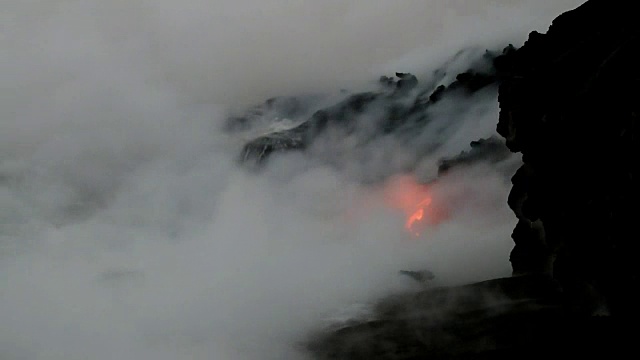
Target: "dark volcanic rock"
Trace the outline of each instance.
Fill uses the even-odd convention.
[[[411,132],[415,133],[415,127],[423,127],[429,122],[427,111],[429,107],[447,96],[458,95],[469,96],[495,83],[497,79],[491,63],[495,55],[488,51],[482,58],[474,62],[471,69],[458,75],[451,84],[438,86],[421,86],[413,74],[396,72],[397,82],[393,77],[382,76],[379,81],[383,87],[382,91],[357,93],[352,95],[335,105],[317,111],[310,118],[294,128],[261,136],[247,143],[242,150],[241,161],[256,164],[261,164],[274,153],[295,150],[304,150],[328,127],[338,127],[347,133],[354,130],[361,114],[375,114],[377,131],[377,137],[390,133],[410,124],[415,125]],[[243,124],[250,121],[251,116],[234,118],[229,122],[241,128]],[[289,108],[297,109],[295,101]]]
[[[546,35],[533,32],[523,47],[504,56],[497,62],[503,81],[499,89],[500,113],[498,131],[507,141],[507,146],[513,151],[522,152],[524,165],[513,178],[513,189],[510,196],[510,205],[520,220],[512,236],[516,244],[511,257],[514,270],[520,273],[546,271],[558,279],[579,310],[589,312],[605,307],[614,315],[638,315],[638,268],[636,261],[639,248],[634,226],[635,186],[634,182],[636,137],[635,126],[640,108],[640,27],[629,2],[592,1],[556,18]]]
[[[266,158],[274,152],[305,149],[307,142],[305,139],[305,134],[306,126],[304,127],[300,127],[290,130],[272,133],[268,135],[257,138],[251,141],[244,146],[241,156],[241,161],[245,163],[252,161],[256,163],[260,163]]]
[[[470,142],[471,150],[469,151],[464,151],[455,157],[442,159],[439,164],[438,172],[441,174],[448,171],[453,167],[472,164],[477,162],[484,161],[491,163],[495,163],[503,160],[509,157],[510,153],[503,140],[499,139],[496,137],[492,137]]]
[[[267,100],[263,103],[252,107],[240,115],[230,116],[222,126],[222,130],[230,133],[244,131],[249,129],[259,124],[263,119],[292,119],[308,115],[311,108],[322,100],[324,96],[318,95],[310,94],[302,96],[283,96],[271,98]]]
[[[551,277],[530,275],[488,281],[464,286],[449,288],[436,288],[412,294],[397,295],[384,300],[376,305],[371,316],[366,320],[352,322],[346,326],[317,334],[308,345],[310,351],[319,359],[522,359],[547,357],[551,354],[568,356],[605,355],[622,355],[621,347],[624,337],[612,324],[611,319],[600,318],[578,319],[566,311],[558,284]]]
[[[408,73],[396,73],[396,75],[400,80],[396,83],[396,87],[398,91],[406,92],[411,90],[417,86],[418,82],[417,78],[413,75]]]
[[[402,275],[406,276],[418,282],[422,283],[435,278],[434,274],[430,271],[426,270],[401,270],[399,273]]]
[[[353,95],[342,102],[332,107],[315,112],[310,119],[295,127],[287,130],[272,133],[256,138],[245,145],[243,149],[241,158],[242,162],[251,162],[255,164],[260,164],[269,156],[274,152],[279,152],[305,149],[317,135],[321,132],[330,124],[347,127],[351,124],[351,120],[358,114],[363,112],[367,107],[383,94],[367,92]]]

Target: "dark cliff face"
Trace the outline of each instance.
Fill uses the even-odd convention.
[[[507,139],[507,145],[513,152],[522,152],[524,164],[512,179],[513,187],[509,199],[510,205],[520,220],[512,236],[516,244],[511,256],[514,273],[549,272],[560,282],[574,310],[589,312],[605,309],[613,314],[638,315],[638,300],[636,288],[639,270],[635,260],[639,249],[634,223],[636,142],[635,125],[640,109],[640,23],[633,19],[632,2],[591,1],[558,17],[545,35],[533,31],[523,47],[503,58],[496,64],[503,78],[499,89],[500,115],[497,131]]]

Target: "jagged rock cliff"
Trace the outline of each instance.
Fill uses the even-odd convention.
[[[575,310],[590,313],[599,311],[628,315],[638,313],[638,267],[635,263],[639,248],[633,224],[635,199],[634,185],[636,136],[635,125],[640,107],[640,25],[631,16],[630,2],[591,1],[558,17],[545,35],[533,31],[523,47],[510,53],[496,64],[502,76],[499,94],[501,112],[497,131],[507,139],[507,145],[512,151],[522,152],[524,165],[515,173],[509,204],[519,218],[519,222],[512,236],[516,244],[511,256],[514,273],[548,272],[561,283]]]

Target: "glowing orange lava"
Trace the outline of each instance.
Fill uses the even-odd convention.
[[[405,228],[412,233],[419,235],[419,233],[414,228],[414,224],[424,219],[425,209],[427,207],[431,204],[431,198],[429,197],[423,200],[417,204],[416,209],[413,213],[409,214],[406,222],[405,223]]]
[[[393,179],[386,185],[386,198],[389,205],[403,211],[407,218],[405,224],[405,229],[414,235],[418,236],[422,227],[429,221],[428,217],[432,212],[429,206],[433,203],[429,188],[425,185],[419,183],[411,177],[402,176]]]

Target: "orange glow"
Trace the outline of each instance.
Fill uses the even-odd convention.
[[[431,207],[432,201],[430,190],[427,186],[419,183],[411,177],[398,177],[390,181],[385,188],[385,197],[389,205],[404,212],[406,216],[405,229],[415,236],[420,235],[420,229],[429,223],[433,223],[434,219],[433,216],[434,213]]]
[[[409,231],[418,235],[420,234],[413,228],[415,223],[420,221],[424,219],[425,208],[431,204],[431,198],[427,198],[417,204],[417,209],[413,213],[409,215],[407,220],[405,224],[405,228]]]
[[[424,211],[425,210],[421,208],[411,215],[410,215],[405,224],[405,228],[410,231],[412,230],[413,225],[415,222],[423,219]]]

